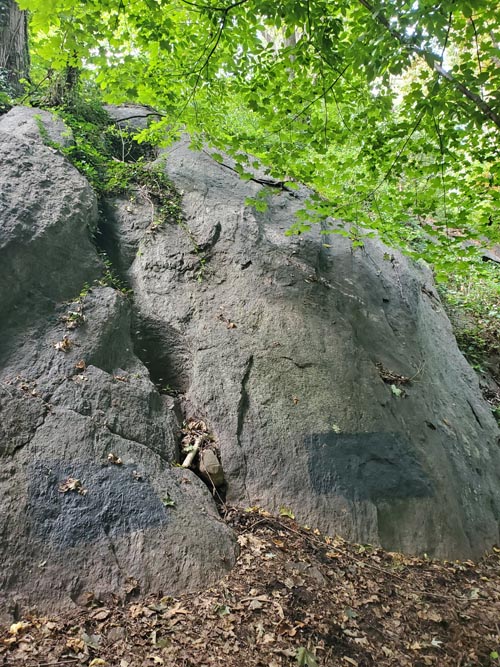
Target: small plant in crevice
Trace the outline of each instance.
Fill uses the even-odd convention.
[[[83,304],[79,302],[73,310],[68,310],[62,317],[62,321],[64,322],[66,329],[71,330],[77,329],[79,327],[85,322],[85,316],[83,312]]]
[[[101,278],[96,281],[96,285],[110,287],[120,292],[127,297],[131,296],[133,292],[121,278],[117,274],[110,260],[104,252],[100,252],[100,256],[104,266],[104,270]]]
[[[101,202],[104,198],[126,194],[133,196],[141,195],[152,204],[151,225],[156,227],[165,222],[174,222],[180,218],[180,196],[164,171],[162,164],[153,164],[149,161],[156,157],[156,148],[147,142],[140,143],[135,139],[137,132],[131,128],[121,127],[112,119],[104,108],[96,93],[92,90],[77,89],[62,106],[48,106],[49,110],[61,117],[71,131],[73,140],[70,146],[63,146],[51,141],[41,119],[37,120],[41,136],[45,143],[60,151],[89,181]]]
[[[131,182],[132,188],[141,195],[143,199],[150,202],[152,213],[149,230],[153,233],[163,225],[169,223],[176,223],[181,224],[182,220],[181,201],[181,196],[165,172],[165,167],[162,163],[152,164],[144,163],[135,163],[137,168]]]
[[[85,282],[82,287],[79,294],[77,299],[75,300],[79,303],[83,302],[88,295],[92,290],[91,285],[87,282]]]

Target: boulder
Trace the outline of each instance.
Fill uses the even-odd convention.
[[[353,248],[348,238],[319,229],[298,238],[284,235],[312,193],[274,187],[265,212],[254,211],[250,199],[261,195],[263,175],[244,183],[228,165],[215,163],[206,152],[192,152],[185,138],[164,154],[167,172],[183,195],[183,219],[150,229],[150,214],[139,200],[109,202],[110,220],[101,226],[103,246],[134,291],[133,299],[102,283],[100,259],[90,237],[97,224],[97,204],[90,186],[56,149],[45,146],[30,124],[14,123],[28,112],[15,110],[0,119],[0,484],[0,618],[16,617],[35,604],[40,611],[67,608],[93,597],[126,599],[153,591],[171,595],[213,584],[233,566],[238,549],[232,532],[220,519],[211,494],[213,487],[179,466],[178,440],[183,418],[203,419],[218,445],[223,471],[214,460],[204,462],[204,470],[221,476],[228,502],[293,512],[300,522],[359,541],[410,552],[457,558],[479,555],[499,539],[500,493],[499,432],[473,372],[460,354],[428,269],[369,237],[362,248]]]
[[[65,147],[71,146],[74,142],[73,135],[71,129],[66,125],[62,119],[46,110],[30,107],[21,107],[19,106],[12,109],[6,114],[1,117],[0,124],[1,131],[6,133],[16,138],[32,143],[46,144],[50,143],[59,145]]]
[[[232,532],[220,519],[211,494],[203,482],[190,471],[171,465],[178,462],[179,411],[176,399],[157,390],[146,367],[134,353],[132,305],[123,294],[99,282],[101,264],[89,234],[97,219],[96,197],[85,179],[56,151],[35,138],[3,132],[0,122],[0,190],[3,208],[0,225],[0,555],[3,565],[0,574],[0,620],[7,621],[35,606],[40,611],[63,610],[93,599],[126,599],[153,591],[173,595],[213,584],[231,568],[238,549]]]
[[[77,329],[68,330],[64,322],[46,320],[38,336],[27,333],[25,340],[5,361],[0,372],[0,407],[2,411],[0,454],[2,461],[0,476],[0,555],[4,564],[0,577],[0,607],[5,617],[36,604],[38,609],[62,609],[85,602],[90,594],[105,601],[110,595],[127,599],[134,595],[162,591],[174,594],[212,584],[233,565],[236,552],[232,531],[220,520],[214,502],[205,485],[191,471],[171,466],[179,457],[177,443],[180,424],[173,399],[158,393],[142,363],[134,356],[130,336],[130,310],[126,299],[108,287],[94,288],[80,304],[85,318]],[[72,313],[75,305],[65,306]]]
[[[105,105],[104,109],[120,128],[130,130],[140,131],[146,129],[152,120],[159,120],[160,117],[153,108],[141,105],[129,104],[121,105]]]
[[[357,541],[379,544],[389,549],[453,558],[477,556],[499,539],[500,495],[499,430],[479,390],[477,378],[459,351],[428,267],[411,261],[374,238],[365,238],[363,248],[354,248],[348,238],[318,228],[304,236],[285,236],[297,213],[305,208],[311,192],[276,189],[269,196],[267,211],[258,213],[248,202],[261,191],[261,177],[243,183],[229,167],[217,163],[204,152],[191,151],[186,138],[165,153],[167,172],[183,195],[183,221],[160,229],[154,237],[145,236],[128,274],[140,320],[170,332],[177,345],[163,348],[166,366],[183,369],[184,413],[205,419],[220,444],[229,502],[263,506],[272,511],[290,507],[299,521]]]
[[[92,189],[84,177],[56,150],[43,144],[35,119],[39,110],[14,109],[0,118],[0,208],[2,212],[0,228],[0,320],[4,327],[36,319],[37,313],[50,311],[56,302],[76,296],[86,281],[92,281],[99,275],[100,263],[90,237],[97,224],[97,201]],[[56,138],[64,131],[59,121],[54,121],[52,126],[44,114],[49,133]],[[6,343],[4,334],[0,349]]]

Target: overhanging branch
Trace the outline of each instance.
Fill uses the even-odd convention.
[[[442,67],[438,57],[430,51],[424,49],[395,29],[383,13],[375,9],[373,5],[367,0],[358,0],[362,6],[366,8],[377,22],[384,26],[395,39],[415,53],[423,57],[427,63],[432,62],[432,67],[441,77],[445,79],[464,96],[474,103],[477,108],[491,121],[500,129],[500,115],[479,95],[470,90],[467,86],[454,77],[449,71]]]

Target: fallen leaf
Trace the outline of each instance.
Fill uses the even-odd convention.
[[[249,604],[249,606],[248,606],[250,610],[257,610],[262,608],[263,606],[261,602],[257,599],[253,599]]]
[[[347,656],[343,656],[343,660],[352,665],[355,667],[358,667],[358,662],[353,659],[352,659]]]
[[[146,609],[143,605],[138,604],[134,604],[130,606],[129,611],[130,616],[134,619],[137,618],[143,614]]]
[[[83,632],[81,638],[87,647],[98,650],[100,646],[101,640],[102,639],[100,635],[94,635]]]
[[[176,615],[189,615],[190,613],[189,611],[181,606],[181,602],[177,602],[171,609],[169,609],[165,615],[165,618],[171,618]]]
[[[75,653],[77,653],[81,652],[85,650],[85,642],[80,638],[69,638],[66,642],[66,647]]]
[[[355,643],[359,645],[366,645],[368,644],[368,640],[367,637],[355,637],[354,640]]]
[[[126,594],[129,595],[139,589],[139,583],[135,578],[131,577],[129,577],[126,582],[125,589]]]
[[[434,622],[439,623],[442,621],[442,617],[435,611],[431,609],[427,610],[424,610],[417,612],[417,616],[423,620],[429,620]]]
[[[217,614],[221,617],[223,617],[230,614],[231,612],[231,608],[226,605],[218,605],[215,610]]]
[[[27,622],[20,621],[11,625],[9,629],[9,633],[13,635],[17,635],[25,630],[30,627],[31,623]]]
[[[91,615],[94,620],[96,620],[100,621],[105,620],[109,617],[111,613],[109,609],[98,609]]]
[[[299,667],[319,667],[315,657],[313,653],[311,653],[306,647],[301,647],[297,650],[296,659]]]
[[[15,636],[11,636],[13,637],[6,638],[2,640],[2,643],[7,646],[10,646],[14,644],[18,641],[18,638]]]
[[[71,341],[67,335],[64,335],[62,340],[54,344],[55,349],[59,351],[68,352],[71,348],[73,346],[73,342]]]
[[[70,491],[74,491],[83,496],[87,495],[87,490],[82,485],[81,481],[75,478],[70,477],[65,480],[59,484],[58,491],[61,493],[66,493]]]
[[[285,506],[280,506],[279,511],[280,516],[284,516],[288,517],[295,520],[295,516],[292,510],[292,509],[289,508]]]

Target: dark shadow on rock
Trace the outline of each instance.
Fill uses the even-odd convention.
[[[97,249],[100,253],[104,253],[120,280],[127,285],[126,268],[123,268],[121,260],[120,235],[120,231],[113,215],[113,210],[110,204],[106,201],[100,202],[100,215],[97,230],[94,236],[94,242]]]
[[[163,322],[137,316],[133,324],[134,352],[148,369],[151,380],[157,387],[160,393],[183,393],[188,389],[191,366],[191,356],[181,333]]]
[[[311,435],[305,442],[308,454],[308,468],[313,489],[320,495],[331,492],[339,493],[350,500],[369,500],[374,502],[388,500],[429,497],[434,494],[431,481],[412,451],[411,446],[403,435],[395,433],[359,433],[351,434],[331,432]]]
[[[168,521],[167,510],[148,481],[129,466],[123,465],[101,465],[90,463],[72,463],[65,461],[37,461],[28,467],[29,490],[28,513],[32,534],[40,540],[52,543],[63,549],[82,543],[89,543],[107,537],[113,537],[164,524]],[[69,478],[77,479],[86,492],[84,496],[73,489],[62,494],[58,487]]]

